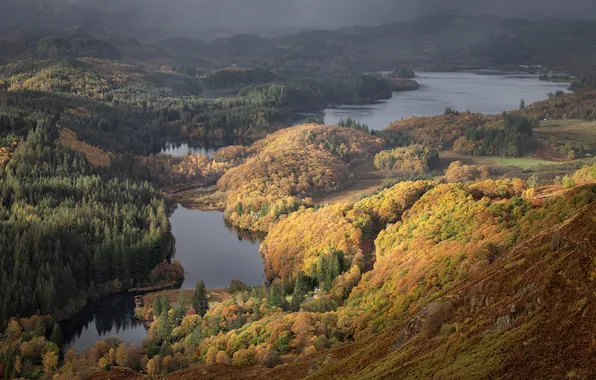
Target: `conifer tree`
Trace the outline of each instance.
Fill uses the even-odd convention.
[[[202,280],[196,284],[195,291],[192,298],[192,306],[201,317],[204,317],[207,312],[209,308],[207,291],[204,283]]]

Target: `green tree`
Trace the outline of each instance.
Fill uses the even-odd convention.
[[[176,305],[174,306],[173,313],[173,317],[174,321],[179,324],[182,320],[187,310],[186,305],[186,300],[183,289],[180,289],[179,294],[179,296]]]
[[[522,110],[526,108],[526,104],[524,99],[523,98],[520,102],[520,107],[519,105],[520,110]]]
[[[57,346],[62,347],[62,346],[64,342],[64,338],[61,330],[58,324],[55,324],[52,331],[50,338],[50,341],[56,344]]]
[[[301,305],[304,300],[305,296],[310,290],[310,282],[308,277],[300,270],[295,284],[291,303],[289,308],[293,311],[297,311],[300,309]]]
[[[170,337],[172,330],[172,326],[169,319],[168,314],[168,310],[163,309],[161,314],[158,320],[156,328],[156,334],[159,339],[163,341],[167,341]]]
[[[195,291],[192,298],[192,305],[196,312],[203,318],[207,312],[209,308],[207,291],[204,283],[202,280],[196,284]]]

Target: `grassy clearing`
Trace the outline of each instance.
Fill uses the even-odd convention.
[[[535,138],[548,140],[553,137],[556,138],[559,143],[564,144],[568,142],[582,144],[586,150],[592,150],[595,145],[596,147],[596,122],[592,121],[574,120],[549,120],[547,121],[542,121],[539,128],[534,130],[534,136]]]
[[[210,303],[218,303],[227,301],[232,299],[232,296],[227,289],[208,289],[208,295]],[[178,289],[171,289],[165,291],[167,297],[170,305],[174,305],[178,301],[180,290]],[[155,298],[161,296],[164,292],[163,290],[158,292],[150,293],[143,296],[143,301],[145,305],[152,305]],[[195,290],[185,289],[184,294],[187,306],[190,306],[191,300]]]
[[[518,167],[523,169],[532,167],[538,165],[549,165],[557,162],[531,157],[510,158],[500,157],[492,157],[493,162],[498,166],[513,166]]]
[[[314,203],[325,205],[325,204],[342,203],[352,203],[361,199],[363,195],[369,194],[379,189],[383,184],[383,179],[381,178],[375,179],[363,180],[343,190],[322,196],[314,199]]]
[[[524,169],[539,165],[550,165],[558,162],[545,160],[533,157],[508,158],[502,157],[493,157],[485,156],[481,157],[469,156],[458,154],[452,151],[444,151],[440,153],[440,168],[444,170],[448,168],[449,164],[455,161],[460,161],[467,165],[484,165],[490,167],[496,167],[511,166]]]

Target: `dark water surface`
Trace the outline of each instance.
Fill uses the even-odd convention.
[[[481,75],[473,73],[417,73],[416,79],[421,86],[419,90],[413,91],[394,93],[392,98],[373,105],[353,106],[341,106],[337,108],[322,111],[326,124],[335,125],[342,119],[352,118],[369,125],[371,129],[378,130],[385,129],[391,122],[413,116],[433,116],[443,114],[446,108],[450,107],[461,112],[469,111],[490,114],[495,114],[514,109],[518,109],[522,98],[527,104],[546,99],[549,93],[554,93],[559,90],[565,91],[569,84],[540,81],[536,75]]]
[[[224,223],[223,213],[216,211],[205,211],[187,210],[180,205],[171,217],[172,232],[176,240],[176,249],[175,260],[180,261],[185,270],[185,277],[184,288],[194,288],[198,281],[203,280],[208,288],[224,288],[234,279],[239,280],[249,285],[260,285],[264,280],[264,271],[263,262],[259,253],[260,240],[254,235],[243,231],[239,231]]]
[[[115,336],[124,342],[134,343],[139,346],[146,337],[146,330],[142,322],[134,318],[134,298],[132,294],[124,293],[103,297],[98,300],[92,301],[71,320],[60,325],[64,336],[66,349],[73,347],[78,353],[94,346],[95,342]]]
[[[241,139],[221,139],[185,140],[178,140],[174,139],[172,140],[168,140],[156,149],[154,153],[161,153],[179,157],[191,154],[202,154],[211,157],[218,149],[232,145],[250,145],[253,141]]]

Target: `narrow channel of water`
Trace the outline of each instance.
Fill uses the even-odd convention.
[[[203,139],[199,140],[183,139],[171,139],[156,147],[155,153],[159,153],[168,154],[177,157],[193,154],[202,154],[211,157],[218,149],[232,145],[248,145],[252,143],[252,141],[244,139]]]

